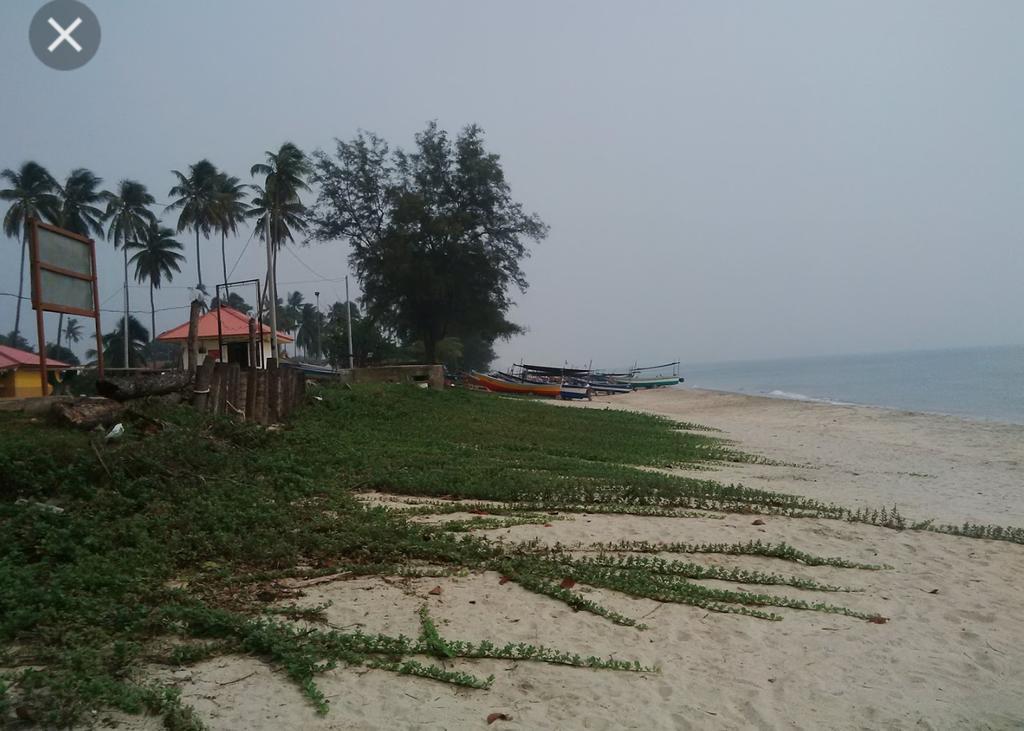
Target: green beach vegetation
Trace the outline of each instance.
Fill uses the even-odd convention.
[[[829,612],[860,620],[885,621],[873,613],[853,610],[837,599],[853,589],[785,573],[714,567],[649,554],[753,555],[787,564],[874,571],[887,568],[771,543],[702,544],[641,542],[558,545],[488,539],[480,530],[569,518],[578,511],[715,517],[730,512],[870,520],[896,528],[892,511],[868,516],[798,497],[653,472],[654,468],[748,458],[708,432],[680,431],[673,422],[631,412],[569,409],[463,391],[440,393],[405,387],[321,388],[322,399],[307,406],[281,432],[199,415],[184,407],[137,406],[124,439],[107,443],[96,433],[71,432],[28,417],[5,415],[0,421],[0,473],[5,475],[0,518],[0,668],[0,719],[14,712],[46,727],[80,722],[94,709],[163,713],[168,729],[202,727],[172,688],[152,683],[140,671],[147,663],[188,664],[226,653],[252,654],[283,669],[321,713],[328,708],[315,676],[338,665],[370,667],[478,688],[494,681],[444,667],[447,658],[510,658],[616,671],[652,671],[629,660],[589,657],[586,648],[552,648],[442,637],[424,609],[419,639],[347,632],[319,624],[323,608],[283,606],[275,581],[343,573],[353,576],[440,576],[490,570],[530,591],[640,631],[642,620],[611,610],[580,592],[577,583],[629,595],[777,622],[787,610]],[[410,509],[381,507],[359,498],[363,491],[385,492],[417,503]],[[782,586],[787,594],[723,588],[721,583]],[[994,534],[994,529],[960,528],[952,532]],[[458,511],[487,514],[460,519]],[[1021,537],[1004,528],[999,538]]]

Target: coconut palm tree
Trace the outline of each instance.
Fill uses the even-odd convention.
[[[102,336],[105,362],[113,368],[129,367],[137,367],[145,364],[145,346],[149,338],[149,334],[145,327],[133,316],[128,316],[128,339],[124,335],[124,325],[125,319],[121,318],[113,331]],[[86,358],[95,359],[97,355],[96,349],[91,349],[86,352]]]
[[[12,238],[20,238],[22,242],[19,275],[18,295],[14,328],[12,332],[13,340],[17,342],[20,336],[20,319],[23,294],[25,255],[30,231],[29,220],[33,218],[41,218],[52,222],[57,217],[58,199],[55,193],[56,183],[47,170],[36,162],[25,162],[18,170],[5,169],[0,173],[0,177],[8,183],[11,187],[0,190],[0,200],[11,202],[3,221],[4,234]]]
[[[69,317],[65,326],[63,334],[65,342],[69,344],[73,343],[77,344],[80,340],[82,335],[81,326],[77,318]]]
[[[271,281],[273,297],[268,294],[267,303],[273,302],[277,292],[276,267],[277,252],[284,243],[293,240],[293,231],[301,232],[307,228],[306,209],[299,196],[300,191],[311,190],[305,180],[312,170],[306,155],[294,143],[286,142],[275,152],[265,151],[266,162],[253,165],[249,173],[254,177],[264,176],[264,186],[253,186],[255,193],[250,205],[249,216],[256,219],[255,233],[269,238],[272,252],[272,261],[268,277]]]
[[[77,168],[70,173],[63,184],[56,184],[56,193],[59,203],[56,222],[60,227],[87,237],[103,238],[104,232],[102,225],[103,211],[99,206],[103,203],[103,193],[98,189],[103,181],[89,170],[84,168]],[[61,348],[61,335],[64,319],[64,313],[59,313],[57,346]]]
[[[299,326],[301,319],[301,311],[304,304],[304,298],[301,292],[295,291],[288,294],[286,302],[280,303],[278,309],[279,329],[291,333],[296,331]]]
[[[248,210],[248,206],[244,199],[248,186],[241,183],[237,177],[222,174],[218,176],[216,186],[218,219],[215,228],[221,233],[222,244],[223,283],[227,284],[228,276],[226,261],[225,241],[228,234],[237,234],[238,224],[244,222]]]
[[[116,248],[121,248],[124,256],[124,315],[122,321],[129,316],[128,251],[132,244],[143,240],[150,226],[157,218],[148,208],[155,203],[155,199],[148,191],[145,185],[139,182],[130,180],[120,180],[116,193],[104,190],[103,196],[108,203],[103,217],[108,222],[107,239],[113,243]],[[124,351],[118,360],[123,363],[130,362],[128,341],[122,338],[119,342],[123,344]]]
[[[137,250],[130,260],[135,266],[135,278],[139,283],[148,282],[151,306],[151,333],[154,338],[156,333],[155,318],[154,289],[159,289],[164,281],[171,282],[174,272],[180,272],[180,263],[186,258],[178,252],[184,250],[183,245],[174,239],[174,231],[167,227],[161,226],[157,220],[150,224],[142,241],[131,244],[131,248]]]
[[[307,356],[321,357],[317,344],[317,337],[322,325],[322,317],[313,303],[305,303],[301,308],[299,316],[298,328],[295,341],[297,347],[301,347]]]
[[[199,239],[200,233],[208,239],[212,230],[218,226],[219,216],[218,180],[221,175],[215,166],[206,158],[188,167],[188,176],[176,170],[172,171],[179,183],[170,189],[169,195],[176,198],[165,210],[180,210],[177,226],[178,234],[190,229],[195,232],[196,243],[198,290],[205,292],[202,278]]]
[[[98,189],[103,180],[86,168],[77,168],[69,174],[63,185],[57,184],[55,190],[59,203],[56,225],[83,236],[103,238],[104,234],[102,223],[104,212],[101,207],[104,201],[104,194]]]
[[[0,335],[0,345],[4,345],[28,352],[33,352],[30,343],[23,337],[12,331],[5,335]]]
[[[230,292],[224,299],[223,303],[225,307],[229,307],[245,314],[251,314],[252,308],[238,292]],[[221,305],[220,298],[214,297],[211,301],[210,308],[214,309]]]

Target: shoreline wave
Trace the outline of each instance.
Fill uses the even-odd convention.
[[[739,389],[705,386],[689,384],[680,384],[679,388],[720,393],[758,398],[767,398],[775,400],[826,405],[873,409],[926,416],[939,416],[992,425],[1020,427],[1024,426],[1024,421],[1017,421],[1007,418],[1002,418],[972,414],[958,413],[921,409],[912,409],[898,406],[833,400],[812,397],[797,393],[778,390],[753,392]]]

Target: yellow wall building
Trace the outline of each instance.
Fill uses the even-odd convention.
[[[7,346],[0,345],[0,398],[17,398],[38,397],[43,395],[40,380],[39,355]],[[70,368],[68,364],[47,358],[47,367],[57,370],[62,370]],[[47,390],[47,395],[52,392],[52,385]]]

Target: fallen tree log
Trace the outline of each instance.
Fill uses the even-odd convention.
[[[121,420],[128,408],[124,403],[104,398],[87,398],[69,402],[60,402],[53,405],[51,413],[58,422],[77,428],[86,429],[92,429],[98,426],[109,426]]]
[[[185,371],[169,371],[160,373],[151,373],[122,376],[112,376],[96,383],[96,390],[102,396],[121,401],[151,396],[163,395],[182,390],[191,380],[190,374]]]

